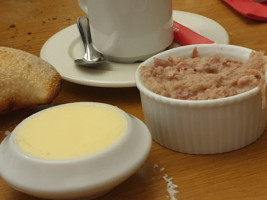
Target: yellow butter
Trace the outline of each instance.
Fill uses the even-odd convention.
[[[50,160],[60,160],[77,158],[94,154],[103,150],[109,147],[120,139],[126,131],[127,123],[126,118],[123,114],[113,107],[100,104],[70,104],[66,106],[59,106],[44,111],[27,120],[17,128],[15,132],[16,136],[16,141],[21,150],[35,157]]]

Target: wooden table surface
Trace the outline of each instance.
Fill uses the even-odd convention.
[[[161,200],[168,199],[167,182],[162,178],[166,173],[169,177],[173,177],[172,182],[178,186],[179,193],[174,197],[180,200],[189,200],[193,199],[202,200],[232,200],[267,199],[267,135],[265,132],[262,137],[252,144],[242,149],[227,153],[215,155],[189,155],[171,151],[153,142],[151,151],[144,165],[138,172],[123,183],[98,200]],[[41,47],[48,38],[57,32],[75,23],[78,17],[85,14],[79,8],[76,0],[55,0],[51,1],[43,0],[0,0],[0,46],[6,46],[21,49],[39,56]],[[173,0],[173,9],[196,13],[212,19],[221,24],[228,32],[231,44],[243,46],[256,50],[267,50],[267,44],[266,37],[267,23],[253,21],[238,14],[222,1],[218,0],[209,1],[205,0]],[[114,105],[120,108],[144,121],[143,113],[137,88],[103,88],[83,86],[63,81],[62,90],[53,103],[55,105],[71,102],[86,101],[101,102]],[[0,116],[0,142],[5,136],[6,131],[11,131],[21,120],[35,112],[35,107],[14,112]],[[39,199],[19,192],[11,188],[0,178],[0,200],[34,200]]]

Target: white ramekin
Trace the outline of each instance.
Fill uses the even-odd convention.
[[[194,48],[197,47],[200,56],[209,55],[220,55],[232,59],[243,61],[247,60],[252,50],[242,47],[230,45],[214,44],[203,44],[201,45],[193,45],[180,47],[163,52],[150,58],[141,64],[136,73],[136,82],[137,86],[140,91],[142,105],[146,123],[149,128],[154,140],[163,146],[176,151],[193,154],[212,154],[226,152],[239,149],[251,143],[261,136],[266,126],[266,110],[262,109],[262,102],[260,90],[256,88],[241,94],[229,97],[212,100],[182,100],[174,99],[162,96],[155,93],[146,88],[143,84],[140,75],[140,69],[143,66],[152,65],[154,57],[162,59],[166,59],[170,56],[186,57],[190,57]]]

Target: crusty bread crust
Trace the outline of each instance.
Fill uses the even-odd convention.
[[[47,104],[51,102],[56,96],[60,90],[61,80],[60,74],[56,70],[53,66],[48,63],[40,58],[36,56],[21,50],[5,47],[0,47],[0,114],[3,113],[14,110],[40,104]]]

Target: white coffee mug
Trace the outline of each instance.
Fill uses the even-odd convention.
[[[167,48],[173,42],[172,19],[172,0],[78,0],[80,8],[87,14],[89,18],[92,37],[94,47],[108,58],[108,59],[119,62],[132,62],[141,61]]]

